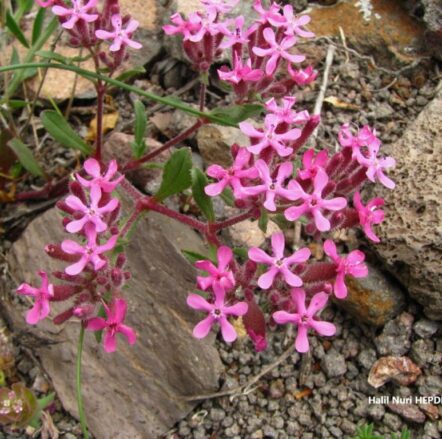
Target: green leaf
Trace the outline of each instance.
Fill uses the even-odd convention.
[[[35,44],[39,37],[41,33],[43,28],[46,11],[46,9],[44,8],[40,8],[36,16],[33,27],[32,34],[32,44]]]
[[[97,330],[99,331],[95,331],[94,334],[96,340],[98,344],[100,344],[102,340],[103,330]],[[102,318],[106,319],[106,313],[105,309],[103,305],[100,305],[100,307],[98,311],[97,316]]]
[[[238,257],[243,260],[247,260],[248,258],[248,249],[244,247],[236,247],[234,248],[233,249],[233,253]]]
[[[6,16],[6,26],[9,30],[17,39],[24,46],[29,49],[29,44],[26,38],[22,32],[19,25],[18,24],[10,13],[11,12],[7,11]]]
[[[41,112],[40,117],[43,125],[48,132],[55,140],[64,146],[81,151],[84,155],[90,155],[92,151],[91,147],[75,132],[64,118],[56,112],[51,110]]]
[[[200,260],[206,260],[209,258],[208,257],[193,251],[187,250],[181,250],[181,252],[186,259],[193,265],[196,262]]]
[[[116,80],[123,82],[124,82],[134,77],[144,73],[146,72],[145,68],[141,66],[139,66],[129,70],[128,70],[116,77]]]
[[[193,197],[198,206],[201,210],[205,217],[211,222],[215,222],[215,215],[212,200],[205,192],[204,189],[209,182],[205,174],[198,168],[193,168],[191,172],[192,180],[192,191]]]
[[[189,148],[181,148],[172,154],[170,158],[165,165],[162,182],[158,192],[155,196],[157,200],[161,201],[170,196],[180,192],[190,187],[192,183],[191,175],[192,163],[191,154]]]
[[[235,201],[232,190],[229,188],[225,188],[223,192],[219,195],[222,199],[228,206],[233,207],[234,207],[234,201]]]
[[[56,53],[52,51],[40,50],[35,53],[35,55],[40,57],[46,59],[57,61],[63,64],[68,64],[70,60],[66,57],[58,53]]]
[[[10,100],[8,103],[9,108],[12,109],[17,109],[25,107],[27,104],[27,102],[22,100],[18,100],[18,99],[16,100]]]
[[[131,144],[134,157],[138,159],[143,156],[146,150],[146,144],[144,139],[147,122],[146,112],[145,107],[141,101],[137,100],[134,105],[135,113],[135,127],[134,131],[135,137],[135,141]]]
[[[50,393],[44,397],[37,400],[40,410],[43,410],[53,403],[55,395],[55,393]]]
[[[228,126],[235,125],[251,117],[256,116],[260,114],[264,111],[264,107],[262,105],[252,104],[245,104],[243,105],[236,105],[223,108],[219,108],[214,110],[209,113],[209,118],[211,116],[221,120],[214,122],[220,125],[226,125]]]
[[[262,207],[260,217],[258,221],[258,225],[260,229],[264,234],[267,232],[267,228],[269,219],[267,210],[263,208]]]
[[[19,161],[27,171],[36,176],[44,177],[44,173],[40,166],[34,157],[30,149],[21,141],[17,137],[8,142],[9,147],[13,150],[17,157]]]

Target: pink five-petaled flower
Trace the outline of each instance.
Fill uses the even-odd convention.
[[[371,200],[364,206],[361,201],[361,197],[359,192],[355,192],[353,199],[353,203],[358,213],[360,223],[367,237],[374,242],[379,243],[380,239],[376,236],[371,227],[374,224],[380,224],[384,219],[385,215],[384,211],[380,210],[375,210],[384,205],[384,200],[381,198],[375,198]]]
[[[31,325],[37,324],[41,320],[47,317],[50,311],[49,301],[54,295],[54,289],[53,285],[49,283],[47,273],[43,271],[37,272],[41,278],[41,284],[40,288],[35,288],[26,283],[22,283],[17,289],[17,293],[21,295],[33,296],[35,301],[33,308],[28,311],[26,315],[26,322]]]
[[[270,114],[265,117],[264,127],[264,131],[258,130],[249,122],[241,122],[239,125],[242,132],[251,138],[259,140],[259,142],[246,148],[253,154],[260,154],[265,149],[269,147],[273,148],[280,157],[285,157],[289,155],[293,152],[293,148],[286,146],[285,142],[289,141],[293,141],[299,138],[301,134],[301,130],[296,128],[282,133],[277,133],[276,129],[278,125],[278,116]]]
[[[174,13],[170,18],[173,25],[167,25],[163,26],[164,32],[168,35],[182,34],[186,42],[190,37],[201,28],[201,16],[196,13],[191,13],[186,21],[179,13]]]
[[[112,40],[112,43],[109,49],[112,52],[116,52],[120,51],[122,47],[126,46],[130,47],[134,49],[139,49],[143,46],[140,43],[133,40],[131,38],[133,34],[139,26],[139,22],[131,18],[127,24],[126,29],[123,29],[123,22],[121,16],[118,14],[114,14],[111,19],[111,22],[114,29],[113,32],[102,30],[97,30],[95,34],[97,38],[104,40]]]
[[[255,10],[260,16],[258,22],[265,25],[269,23],[274,26],[278,27],[282,26],[285,22],[284,17],[279,13],[280,7],[278,4],[273,2],[268,10],[263,7],[261,0],[255,0],[253,6]]]
[[[284,37],[282,41],[278,44],[274,31],[270,28],[266,28],[263,32],[264,39],[270,47],[269,48],[255,47],[252,49],[254,54],[260,57],[270,57],[266,64],[266,74],[269,76],[273,75],[278,65],[280,58],[286,59],[289,63],[299,63],[304,61],[306,56],[302,55],[289,53],[289,49],[295,45],[296,41],[296,37]]]
[[[248,308],[247,302],[239,302],[231,306],[226,306],[225,301],[225,291],[218,286],[214,286],[214,292],[215,300],[213,304],[208,302],[202,297],[196,294],[190,294],[187,299],[188,306],[194,309],[204,311],[208,313],[208,316],[197,324],[194,329],[193,332],[194,337],[201,339],[207,336],[210,330],[215,323],[219,323],[223,338],[227,342],[233,342],[237,337],[236,331],[231,323],[227,319],[229,315],[238,316],[246,315]]]
[[[319,168],[324,169],[327,163],[328,159],[328,154],[327,150],[321,150],[315,157],[315,153],[313,148],[305,152],[302,159],[303,169],[298,171],[298,175],[301,180],[313,179],[316,175]]]
[[[307,122],[310,118],[309,114],[307,110],[302,111],[298,113],[292,109],[296,102],[296,98],[291,96],[287,96],[283,98],[281,108],[276,102],[275,98],[271,98],[270,100],[265,103],[266,110],[277,117],[277,123],[295,124]]]
[[[99,186],[92,186],[90,193],[90,206],[86,206],[78,197],[71,195],[67,197],[65,201],[68,206],[76,211],[75,213],[83,214],[81,218],[69,222],[66,226],[66,230],[70,233],[76,233],[83,229],[88,224],[93,224],[98,233],[102,233],[107,229],[107,225],[102,218],[104,214],[114,211],[118,206],[120,202],[116,199],[112,199],[106,204],[100,207],[99,204],[102,197],[102,193]]]
[[[244,65],[240,57],[235,51],[235,60],[233,70],[229,71],[224,69],[219,69],[218,74],[221,80],[233,83],[234,84],[238,84],[242,81],[247,82],[256,82],[262,79],[264,73],[259,69],[252,69],[251,59],[248,59]]]
[[[235,26],[233,30],[231,30],[227,27],[220,28],[222,33],[227,37],[219,46],[220,49],[226,49],[231,47],[237,44],[247,45],[249,41],[249,36],[256,28],[253,26],[245,31],[243,30],[245,19],[243,16],[238,16],[233,22]]]
[[[330,221],[323,215],[322,210],[328,210],[337,211],[343,209],[347,204],[346,198],[340,197],[329,199],[322,199],[322,192],[329,180],[325,170],[318,168],[316,175],[313,180],[313,193],[311,194],[305,192],[299,183],[295,180],[293,180],[289,183],[288,188],[296,193],[296,199],[302,198],[303,202],[301,205],[289,207],[284,213],[287,220],[294,221],[303,215],[306,214],[312,215],[317,229],[322,232],[330,230]]]
[[[103,339],[104,350],[109,353],[115,352],[117,344],[116,334],[120,333],[125,336],[129,344],[132,345],[136,342],[136,335],[135,330],[122,323],[124,322],[127,310],[127,304],[125,300],[121,298],[117,298],[112,302],[110,306],[104,306],[107,318],[105,319],[101,317],[95,317],[88,320],[86,328],[91,331],[98,331],[103,330],[104,334]]]
[[[394,189],[395,183],[388,177],[384,174],[384,170],[395,167],[396,163],[395,159],[391,157],[380,158],[376,157],[379,150],[379,144],[374,142],[367,146],[366,155],[362,152],[357,156],[357,160],[359,164],[367,168],[366,174],[369,180],[373,182],[377,180],[386,187],[390,189]]]
[[[250,163],[251,153],[245,148],[240,148],[235,158],[233,165],[229,169],[225,169],[218,165],[212,165],[208,167],[207,172],[209,176],[218,180],[218,182],[210,184],[205,187],[205,193],[212,197],[221,194],[227,185],[231,186],[233,190],[236,199],[240,199],[244,197],[243,188],[241,181],[241,179],[253,179],[258,177],[258,170],[254,167],[243,169]]]
[[[202,290],[206,290],[211,286],[213,290],[220,289],[224,291],[229,291],[235,286],[235,280],[232,271],[229,270],[229,264],[233,257],[233,252],[228,246],[220,246],[217,252],[218,268],[210,260],[202,260],[195,263],[196,268],[206,271],[209,275],[205,277],[201,276],[196,277],[198,285]]]
[[[323,247],[325,252],[333,261],[336,265],[336,277],[334,285],[334,293],[337,298],[344,299],[347,295],[347,288],[345,284],[345,276],[348,275],[358,278],[366,277],[368,274],[368,269],[364,262],[365,258],[364,253],[358,250],[351,251],[346,257],[340,257],[337,252],[336,246],[332,240],[326,240]]]
[[[91,10],[94,10],[97,4],[98,0],[89,0],[84,6],[83,4],[84,0],[72,0],[72,7],[68,8],[58,5],[53,6],[52,11],[55,15],[66,18],[68,20],[61,25],[67,29],[72,29],[79,20],[83,20],[86,22],[92,22],[96,21],[99,16],[98,14],[91,14],[87,13]]]
[[[309,258],[311,254],[310,250],[307,248],[300,249],[290,256],[284,259],[285,240],[283,232],[279,232],[272,235],[271,240],[273,252],[273,256],[269,255],[261,249],[254,247],[249,250],[248,255],[251,260],[260,263],[265,264],[270,266],[269,270],[258,278],[258,286],[263,289],[269,289],[273,283],[275,278],[278,274],[282,275],[288,285],[295,287],[301,286],[303,282],[302,282],[301,278],[294,274],[290,268],[292,265],[306,262]]]
[[[93,178],[91,180],[87,180],[77,173],[76,177],[78,181],[83,187],[90,188],[94,186],[98,186],[104,192],[109,193],[113,191],[116,187],[124,178],[124,176],[121,176],[112,181],[111,180],[117,171],[118,167],[117,163],[114,159],[109,163],[108,168],[103,175],[101,172],[101,168],[98,161],[92,158],[90,158],[84,162],[83,167],[87,174]]]
[[[311,83],[315,80],[318,75],[318,71],[314,70],[312,66],[308,66],[307,68],[303,69],[294,69],[289,63],[288,70],[289,74],[291,78],[298,86],[302,86],[307,85]]]
[[[296,313],[291,313],[284,311],[278,311],[273,314],[273,318],[277,324],[284,324],[291,323],[297,326],[297,333],[295,347],[298,352],[304,353],[309,351],[308,331],[310,327],[319,334],[325,336],[333,336],[336,332],[336,327],[332,323],[318,320],[314,316],[325,307],[328,300],[328,296],[325,292],[320,292],[314,295],[310,301],[308,308],[305,305],[305,293],[303,289],[299,288],[292,289],[292,299],[296,307]]]
[[[284,182],[290,177],[292,176],[293,170],[293,164],[290,162],[285,162],[280,165],[275,179],[272,178],[270,174],[270,169],[264,160],[256,160],[255,165],[263,184],[256,186],[244,188],[243,192],[244,194],[253,196],[265,192],[265,201],[263,204],[266,209],[270,211],[276,211],[275,197],[278,196],[292,201],[297,198],[295,193],[283,187]]]
[[[285,5],[283,9],[283,15],[285,19],[284,28],[285,26],[285,34],[289,36],[293,36],[298,35],[304,38],[313,38],[316,34],[301,28],[306,25],[311,21],[311,17],[307,15],[296,16],[293,11],[293,6],[289,5]]]
[[[201,2],[205,7],[208,12],[214,12],[218,14],[224,14],[230,12],[239,2],[239,0],[201,0]]]
[[[65,268],[65,273],[73,276],[77,275],[83,271],[89,262],[91,262],[95,271],[98,271],[106,265],[106,260],[100,255],[114,248],[117,241],[118,235],[113,235],[104,245],[97,245],[97,233],[94,226],[88,223],[85,227],[85,232],[87,239],[87,243],[83,246],[76,242],[71,240],[64,240],[61,245],[62,250],[67,254],[80,256],[79,260],[73,264]]]

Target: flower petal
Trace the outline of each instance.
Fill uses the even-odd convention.
[[[309,351],[309,349],[308,330],[307,326],[303,325],[299,325],[298,328],[295,345],[296,350],[300,353],[304,353]]]
[[[237,334],[232,324],[228,321],[226,317],[222,317],[219,321],[219,323],[221,327],[222,336],[224,340],[224,341],[229,343],[235,341],[237,337]]]
[[[207,336],[210,331],[212,326],[213,326],[215,320],[213,316],[210,315],[201,321],[194,327],[193,332],[193,336],[196,338],[201,339]]]
[[[212,311],[214,308],[213,304],[208,303],[206,299],[205,299],[201,296],[197,294],[190,294],[187,298],[187,305],[192,308],[198,310],[200,310],[208,312]]]

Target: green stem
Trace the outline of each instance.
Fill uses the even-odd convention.
[[[89,437],[84,411],[82,396],[82,386],[81,382],[82,372],[82,356],[85,330],[82,324],[79,337],[77,354],[76,371],[76,382],[77,400],[79,415],[80,422],[83,434],[83,439],[89,439]]]
[[[0,67],[0,73],[33,68],[52,68],[75,72],[89,80],[94,81],[102,81],[125,90],[135,93],[148,99],[166,106],[172,107],[194,116],[224,125],[237,127],[238,125],[216,115],[198,110],[180,101],[166,97],[162,97],[134,86],[112,78],[101,75],[97,73],[80,68],[74,65],[69,65],[50,63],[22,63],[24,64],[11,65]]]

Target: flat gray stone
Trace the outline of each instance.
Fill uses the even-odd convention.
[[[203,341],[192,338],[192,328],[200,317],[186,306],[186,294],[194,288],[195,274],[193,267],[180,254],[181,248],[205,253],[202,241],[194,231],[175,221],[150,213],[139,223],[133,239],[127,250],[128,264],[133,276],[124,292],[128,302],[127,324],[136,329],[138,336],[137,342],[133,347],[119,339],[117,353],[107,355],[91,333],[86,333],[83,386],[85,409],[89,426],[96,439],[141,439],[161,436],[193,408],[193,404],[179,400],[180,396],[212,392],[217,389],[221,363],[217,352],[213,346],[213,336]],[[75,396],[75,363],[79,324],[73,321],[57,327],[47,319],[34,328],[28,327],[24,321],[25,308],[6,300],[3,305],[17,331],[27,330],[49,342],[36,347],[36,352],[50,377],[65,409],[74,415],[78,415]],[[43,250],[46,244],[67,238],[60,225],[61,215],[54,209],[48,211],[30,224],[20,239],[14,244],[9,256],[11,272],[16,283],[36,281],[35,272],[39,269],[53,271],[60,268],[60,263],[47,257]],[[65,304],[54,304],[51,316],[69,306]]]

